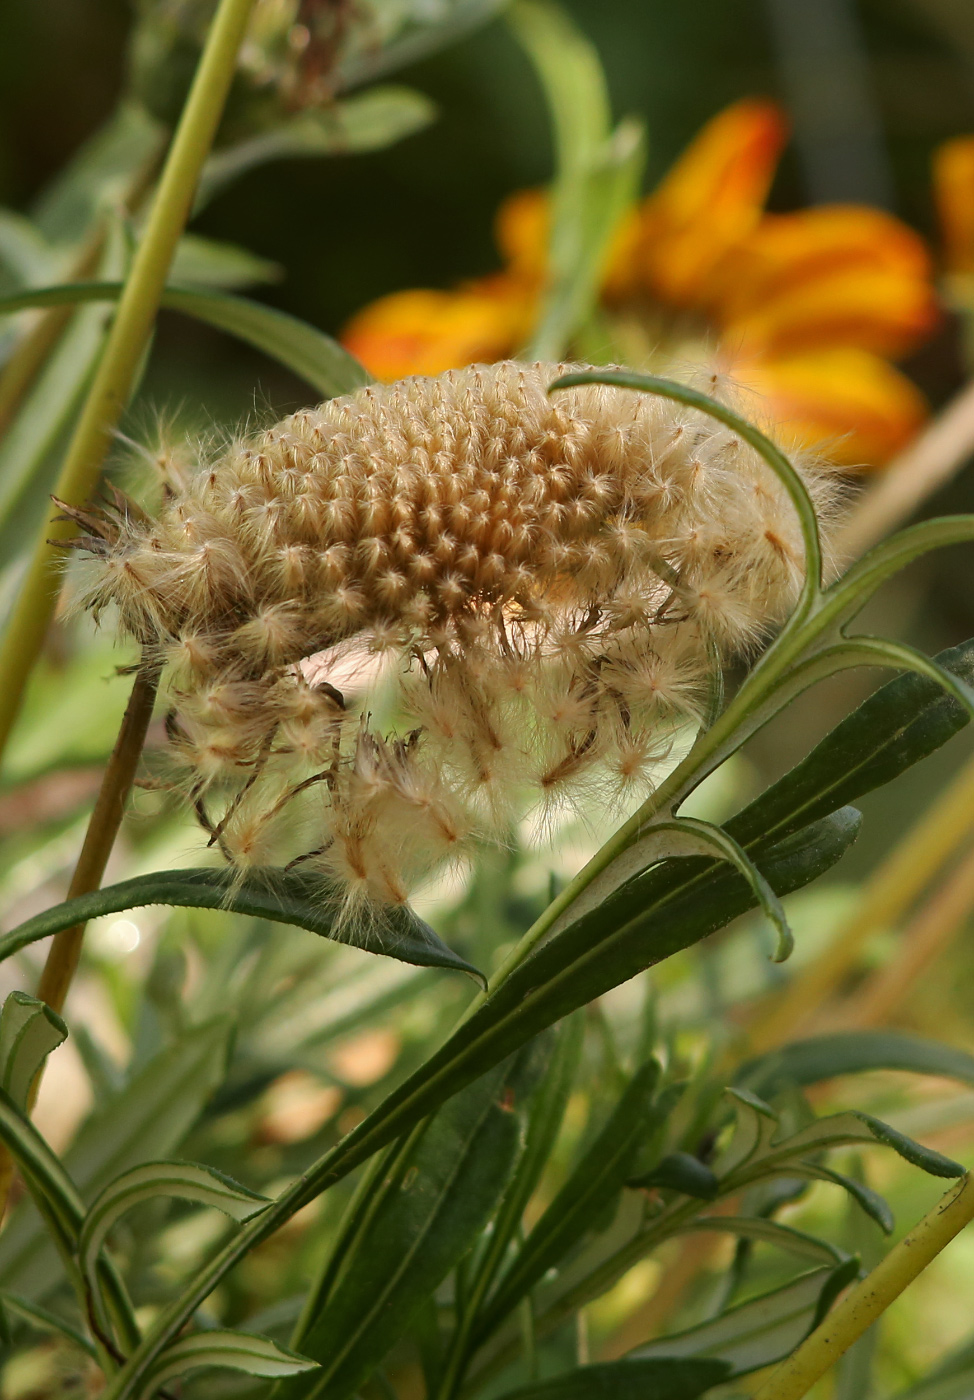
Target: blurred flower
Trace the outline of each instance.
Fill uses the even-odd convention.
[[[766,101],[746,100],[729,107],[706,125],[654,192],[632,211],[616,235],[603,279],[602,299],[612,358],[655,370],[718,357],[722,369],[763,396],[768,414],[797,444],[826,446],[831,459],[846,465],[879,466],[910,439],[926,415],[925,402],[916,387],[890,363],[919,344],[936,324],[937,310],[928,251],[918,234],[882,210],[856,205],[830,205],[777,216],[763,206],[787,135],[782,113]],[[345,327],[344,342],[379,378],[391,380],[412,373],[434,373],[474,360],[490,360],[514,353],[526,340],[544,288],[549,206],[543,191],[514,194],[499,211],[497,235],[505,270],[449,291],[408,291],[387,296],[365,308]]]
[[[974,276],[974,136],[965,136],[946,142],[935,152],[933,164],[933,183],[941,234],[944,266],[948,274]]]

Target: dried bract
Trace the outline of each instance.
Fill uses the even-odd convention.
[[[601,385],[547,393],[554,378],[576,366],[506,362],[366,389],[295,415],[197,468],[151,520],[119,505],[95,522],[88,543],[95,556],[86,598],[93,608],[116,605],[122,627],[168,667],[173,755],[184,786],[223,853],[236,865],[301,862],[337,881],[348,911],[368,902],[402,902],[413,885],[477,834],[503,833],[527,802],[557,803],[594,789],[624,794],[645,784],[679,732],[695,722],[715,667],[788,611],[803,578],[802,541],[795,514],[778,479],[748,446],[707,416],[659,398]],[[395,687],[398,721],[388,733],[371,720],[368,696],[351,705],[328,675],[350,655],[383,654]],[[818,508],[828,510],[832,479],[809,464],[801,471]]]

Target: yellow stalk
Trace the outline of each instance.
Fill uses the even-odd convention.
[[[753,1394],[753,1400],[801,1400],[811,1388],[974,1217],[974,1184],[969,1174],[964,1176],[866,1278],[854,1286],[792,1355],[782,1363]]]
[[[188,218],[202,165],[212,144],[235,70],[237,54],[254,0],[220,0],[185,108],[180,118],[96,375],[70,444],[55,493],[64,502],[80,508],[94,492],[112,436],[132,388],[139,363],[149,337],[176,246]],[[56,605],[60,585],[59,544],[77,528],[67,521],[44,524],[0,651],[0,754],[5,746]]]
[[[748,1052],[761,1053],[794,1037],[795,1031],[821,1008],[856,963],[865,945],[876,932],[895,923],[970,834],[974,823],[974,761],[973,757],[868,879],[853,914],[837,930],[828,946],[775,1001],[769,1011],[757,1018],[747,1032]]]

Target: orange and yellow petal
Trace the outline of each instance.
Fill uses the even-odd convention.
[[[728,252],[758,224],[787,132],[785,121],[777,105],[749,98],[731,105],[708,123],[642,206],[637,272],[645,289],[670,305],[692,308],[708,305],[711,276]]]
[[[412,374],[434,374],[471,363],[493,361],[514,352],[530,319],[533,306],[531,290],[500,275],[454,291],[412,290],[391,294],[370,304],[348,322],[341,335],[342,343],[377,379],[390,382]]]
[[[949,141],[938,148],[933,158],[933,185],[940,224],[945,266],[950,273],[974,274],[974,137],[968,136]]]
[[[914,384],[885,360],[864,350],[844,348],[811,354],[733,362],[733,376],[760,395],[765,410],[784,437],[806,447],[820,449],[830,462],[871,471],[881,467],[913,438],[928,414],[928,404]]]
[[[804,285],[827,281],[836,275],[883,270],[931,296],[932,259],[923,238],[901,220],[881,210],[862,205],[835,205],[824,205],[787,215],[765,215],[750,235],[739,244],[721,266],[715,287],[715,308],[725,320],[737,320]]]

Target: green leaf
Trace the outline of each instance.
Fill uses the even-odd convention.
[[[197,234],[185,233],[179,241],[170,271],[170,280],[174,283],[215,289],[232,290],[243,286],[280,281],[284,273],[280,265],[257,255],[234,243],[214,240]]]
[[[64,250],[52,246],[33,222],[24,215],[7,208],[0,208],[0,267],[6,268],[15,283],[22,286],[40,285],[57,277],[64,259]]]
[[[691,1221],[674,1231],[674,1235],[714,1232],[729,1233],[742,1240],[768,1243],[796,1256],[818,1264],[831,1265],[844,1262],[848,1256],[829,1242],[767,1218],[740,1216],[704,1216]]]
[[[38,1305],[10,1293],[1,1293],[0,1304],[5,1312],[21,1319],[37,1331],[59,1335],[80,1348],[93,1358],[97,1358],[97,1351],[91,1340],[56,1314]],[[6,1337],[5,1344],[10,1345],[10,1338]]]
[[[745,848],[761,838],[784,836],[887,783],[943,745],[970,721],[966,709],[935,681],[909,672],[885,684],[830,732],[803,761],[725,825]],[[938,654],[936,662],[969,685],[974,683],[974,639]]]
[[[885,1235],[891,1234],[895,1226],[895,1219],[891,1209],[884,1198],[865,1184],[820,1163],[815,1164],[799,1163],[792,1166],[787,1173],[789,1178],[793,1177],[824,1181],[840,1186],[851,1197],[867,1216],[876,1223]]]
[[[681,1194],[704,1200],[713,1200],[719,1192],[719,1182],[711,1169],[697,1158],[685,1152],[679,1151],[665,1155],[652,1170],[629,1181],[628,1185],[640,1188],[660,1188],[677,1191]]]
[[[360,25],[351,27],[344,43],[335,76],[339,91],[360,86],[399,68],[410,65],[441,49],[492,18],[505,4],[507,0],[442,0],[433,7],[425,0],[399,0],[398,4],[362,10]]]
[[[552,122],[556,159],[548,253],[549,280],[527,358],[558,361],[565,353],[573,335],[593,310],[612,235],[636,196],[645,156],[644,130],[638,122],[626,121],[610,136],[611,116],[608,92],[598,52],[562,10],[546,0],[517,0],[510,10],[511,27],[533,63],[544,90]]]
[[[738,1376],[774,1363],[789,1355],[818,1322],[830,1299],[857,1276],[858,1260],[852,1259],[832,1268],[819,1268],[805,1274],[788,1284],[728,1310],[713,1319],[685,1331],[660,1338],[629,1353],[632,1359],[674,1357],[709,1357],[727,1362],[733,1375]]]
[[[730,1368],[725,1361],[711,1359],[629,1359],[581,1367],[553,1378],[504,1393],[499,1400],[694,1400],[729,1377]]]
[[[294,925],[327,938],[333,938],[335,901],[332,888],[321,876],[275,869],[256,869],[240,884],[226,868],[162,871],[134,878],[64,902],[32,918],[0,938],[0,961],[52,933],[103,915],[150,905],[217,909]],[[483,983],[482,974],[441,942],[433,930],[406,907],[376,917],[372,924],[345,929],[337,940],[414,965],[440,967],[466,972]]]
[[[499,1066],[452,1099],[434,1117],[412,1151],[396,1161],[395,1169],[349,1249],[321,1312],[307,1319],[294,1343],[323,1364],[320,1373],[284,1388],[287,1400],[342,1400],[356,1391],[411,1322],[422,1304],[467,1250],[497,1205],[520,1149],[524,1106],[516,1066]]]
[[[962,1050],[909,1033],[883,1030],[865,1030],[830,1034],[791,1043],[779,1049],[746,1062],[737,1071],[736,1082],[766,1097],[790,1086],[806,1087],[838,1076],[880,1069],[906,1071],[956,1079],[974,1085],[974,1057]]]
[[[224,1077],[232,1023],[222,1018],[185,1032],[179,1042],[156,1055],[129,1082],[118,1096],[102,1101],[83,1125],[64,1157],[64,1168],[81,1193],[94,1194],[127,1168],[174,1150],[197,1118],[204,1104]],[[0,1237],[0,1285],[31,1298],[42,1296],[59,1282],[58,1262],[35,1214],[18,1205]],[[84,1219],[84,1207],[79,1203],[78,1232]]]
[[[380,149],[424,129],[436,118],[436,105],[424,95],[408,87],[390,85],[375,88],[317,110],[307,110],[259,134],[213,152],[204,164],[193,212],[197,212],[231,182],[253,168],[275,159],[357,154]]]
[[[372,381],[367,372],[337,341],[303,321],[278,310],[238,296],[186,287],[168,286],[163,293],[161,303],[164,308],[180,311],[246,342],[287,367],[327,397],[348,394]],[[65,284],[0,298],[0,316],[31,307],[98,301],[116,301],[121,292],[121,282],[90,282]]]
[[[194,1333],[175,1342],[161,1353],[139,1393],[140,1400],[149,1400],[172,1380],[194,1370],[205,1368],[229,1369],[268,1379],[286,1379],[317,1368],[317,1363],[284,1348],[269,1338],[230,1330],[213,1330]]]
[[[0,1137],[22,1172],[52,1232],[61,1245],[70,1252],[74,1252],[85,1212],[83,1203],[70,1176],[33,1125],[5,1093],[0,1093]]]
[[[28,1095],[35,1077],[49,1054],[67,1038],[68,1030],[61,1017],[44,1003],[22,992],[14,991],[7,997],[0,1015],[0,1087],[20,1109],[26,1109]]]
[[[128,1210],[160,1195],[185,1200],[220,1210],[236,1221],[244,1221],[265,1208],[269,1202],[216,1170],[200,1164],[172,1161],[144,1163],[123,1173],[103,1189],[86,1214],[78,1242],[79,1265],[91,1289],[95,1292],[97,1262],[104,1241],[115,1224]]]
[[[657,1061],[649,1060],[638,1069],[603,1127],[533,1229],[500,1280],[474,1329],[474,1345],[481,1344],[545,1275],[589,1232],[596,1220],[612,1210],[622,1191],[640,1143],[654,1127],[653,1100],[661,1072]]]
[[[949,1178],[963,1175],[965,1168],[931,1149],[924,1147],[871,1115],[857,1111],[849,1111],[819,1119],[797,1132],[781,1139],[773,1140],[741,1164],[720,1173],[722,1189],[731,1189],[755,1177],[788,1170],[799,1161],[812,1153],[839,1146],[857,1144],[878,1144],[890,1147],[905,1160],[934,1176]]]

